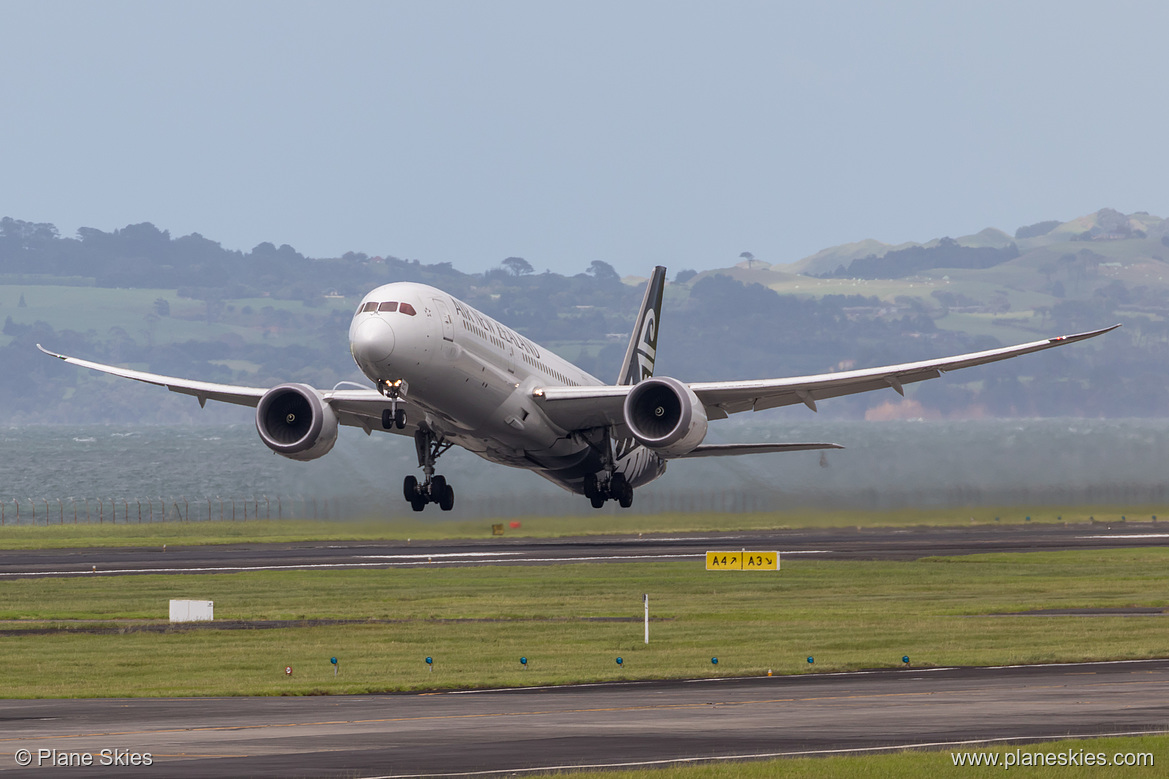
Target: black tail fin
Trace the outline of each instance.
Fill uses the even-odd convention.
[[[666,268],[658,265],[652,273],[635,324],[617,383],[619,385],[633,385],[653,375],[658,341],[658,326],[665,283]]]

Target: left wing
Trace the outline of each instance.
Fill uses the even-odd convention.
[[[803,403],[815,412],[817,400],[881,389],[892,389],[904,395],[903,385],[937,377],[946,372],[993,362],[1069,344],[1099,336],[1117,328],[1119,324],[1107,328],[1073,335],[1061,336],[1013,346],[945,358],[860,370],[791,378],[746,381],[696,382],[688,385],[703,404],[709,419],[725,418],[730,414],[748,410],[758,410]],[[632,386],[615,385],[587,387],[542,387],[533,391],[543,410],[554,423],[568,430],[614,425],[624,426],[623,403]]]
[[[832,449],[841,449],[845,447],[832,443],[737,443],[733,444],[702,444],[687,453],[677,456],[681,458],[687,458],[721,456],[732,456],[745,454],[768,453],[780,453],[800,451]]]
[[[37,343],[37,348],[44,353],[70,364],[133,380],[164,387],[173,392],[194,396],[203,407],[208,399],[255,408],[269,389],[197,381],[139,371],[62,355],[48,350]],[[368,433],[375,429],[381,429],[381,411],[390,407],[389,400],[373,389],[344,389],[322,390],[313,388],[325,403],[331,406],[341,424],[362,428]],[[407,409],[408,420],[419,419],[418,412],[406,399],[400,399],[397,405]],[[405,429],[389,431],[413,436],[414,426],[409,423]]]

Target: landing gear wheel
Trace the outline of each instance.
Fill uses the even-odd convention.
[[[404,480],[403,487],[403,493],[406,500],[412,503],[419,498],[418,481],[414,475],[407,475]]]
[[[622,508],[628,508],[632,505],[633,497],[633,491],[632,487],[627,480],[624,474],[620,473],[614,473],[610,480],[608,487],[610,497],[616,499]]]
[[[426,503],[426,499],[422,497],[418,497],[410,501],[412,508],[416,512],[420,512],[424,510]]]
[[[599,509],[603,507],[607,499],[603,495],[595,494],[590,497],[591,506],[595,509]]]
[[[451,511],[454,506],[454,492],[453,487],[447,485],[439,497],[439,505],[442,511]]]
[[[398,409],[393,416],[393,423],[396,428],[400,430],[405,428],[407,419],[406,413],[406,409]]]
[[[386,430],[391,429],[394,423],[394,419],[390,409],[383,409],[381,416],[381,420],[382,428]]]
[[[439,503],[448,486],[445,477],[441,475],[435,475],[432,479],[429,491],[430,502]]]
[[[585,496],[591,499],[598,495],[599,491],[597,481],[595,474],[587,474],[584,478],[582,487],[583,493]]]

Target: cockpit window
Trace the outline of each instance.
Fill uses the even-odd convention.
[[[377,310],[380,312],[394,312],[398,310],[398,302],[383,302],[378,305]]]
[[[376,311],[378,306],[378,302],[371,302],[366,303],[361,310],[361,312],[369,312]]]
[[[416,316],[416,311],[412,305],[408,303],[402,302],[399,308],[399,312],[411,316]]]

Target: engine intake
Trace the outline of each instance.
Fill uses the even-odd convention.
[[[338,437],[338,420],[331,407],[323,402],[316,391],[304,384],[284,384],[271,389],[261,398],[256,411],[256,426],[262,441],[274,452],[294,460],[307,461],[321,457],[332,449]]]
[[[625,423],[637,441],[663,457],[676,457],[690,452],[702,442],[707,431],[708,421],[704,406],[688,386],[672,377],[648,378],[635,385],[626,397],[624,405]]]

